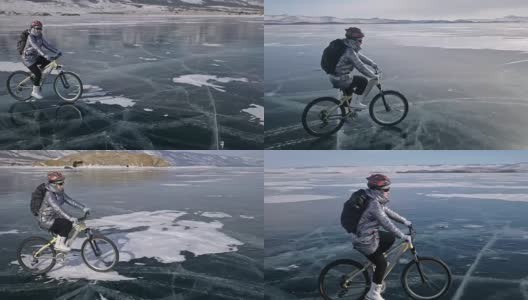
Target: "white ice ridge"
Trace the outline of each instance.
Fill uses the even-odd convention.
[[[224,45],[220,44],[208,43],[204,43],[201,45],[209,47],[221,47]]]
[[[264,202],[269,204],[276,203],[280,203],[301,202],[307,201],[324,200],[337,198],[335,196],[321,195],[275,195],[271,196],[265,196],[264,198]]]
[[[252,119],[256,119],[258,120],[260,125],[264,126],[264,107],[256,104],[251,104],[249,108],[243,109],[242,108],[242,112],[245,112],[253,116]]]
[[[230,237],[219,231],[224,225],[218,221],[208,222],[179,219],[186,214],[186,212],[164,210],[151,212],[143,211],[120,215],[114,215],[86,221],[88,226],[102,232],[114,241],[120,252],[120,261],[125,262],[144,257],[153,258],[163,263],[183,262],[186,258],[179,252],[188,251],[196,255],[212,254],[237,251],[242,242]],[[123,276],[114,271],[103,273],[93,271],[87,268],[80,257],[71,255],[65,263],[47,274],[50,277],[57,279],[79,279],[117,281],[122,280],[132,280],[133,278]],[[83,240],[79,239],[73,245],[73,249],[79,249]]]
[[[225,88],[222,86],[211,82],[226,83],[235,81],[242,82],[248,82],[248,78],[239,78],[223,77],[219,77],[214,75],[196,74],[190,74],[188,75],[181,75],[183,76],[173,78],[173,82],[176,83],[187,84],[200,87],[204,86],[209,87],[221,92],[225,92]]]
[[[443,198],[461,198],[482,199],[503,200],[503,201],[526,202],[528,202],[528,194],[462,194],[464,193],[456,194],[457,193],[449,194],[444,194],[432,193],[424,195],[428,197]]]
[[[478,254],[475,260],[469,269],[464,276],[461,283],[452,299],[454,300],[458,300],[462,298],[467,283],[471,278],[472,273],[474,272],[477,266],[485,252],[491,248],[496,241],[498,237],[498,233],[495,233],[494,235],[482,249]]]
[[[18,234],[19,232],[19,231],[15,229],[15,230],[4,231],[0,231],[0,235],[13,234]]]

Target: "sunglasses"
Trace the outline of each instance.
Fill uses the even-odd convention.
[[[42,28],[40,27],[35,27],[36,30],[42,30]]]
[[[363,42],[363,39],[357,39],[358,42],[361,43]]]
[[[384,192],[389,192],[390,190],[390,188],[385,188],[381,190]]]
[[[60,182],[56,182],[54,183],[60,186],[64,185],[65,183],[62,181],[58,181]]]

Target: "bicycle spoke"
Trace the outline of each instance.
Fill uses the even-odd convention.
[[[420,259],[419,264],[413,263],[406,274],[406,289],[417,299],[433,299],[444,292],[448,287],[450,283],[450,277],[448,271],[438,261],[431,259]]]

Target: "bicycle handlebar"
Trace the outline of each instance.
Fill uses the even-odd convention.
[[[83,216],[84,217],[78,218],[78,221],[85,221],[88,217],[90,213],[88,210]]]

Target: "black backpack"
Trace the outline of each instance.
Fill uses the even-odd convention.
[[[342,39],[336,39],[329,44],[325,49],[322,56],[321,61],[321,66],[324,71],[328,74],[334,75],[336,67],[340,59],[346,51],[347,47]]]
[[[45,183],[42,183],[34,190],[31,196],[31,201],[30,205],[31,211],[32,212],[34,216],[38,216],[39,211],[42,203],[44,199],[46,192],[46,187]]]
[[[30,33],[28,29],[25,29],[20,35],[19,39],[17,43],[17,51],[18,51],[20,55],[22,55],[26,45],[27,41],[27,39]]]
[[[370,197],[366,194],[365,190],[361,189],[353,193],[349,199],[345,202],[341,216],[341,223],[347,232],[357,234],[357,226],[362,215],[370,202]]]

